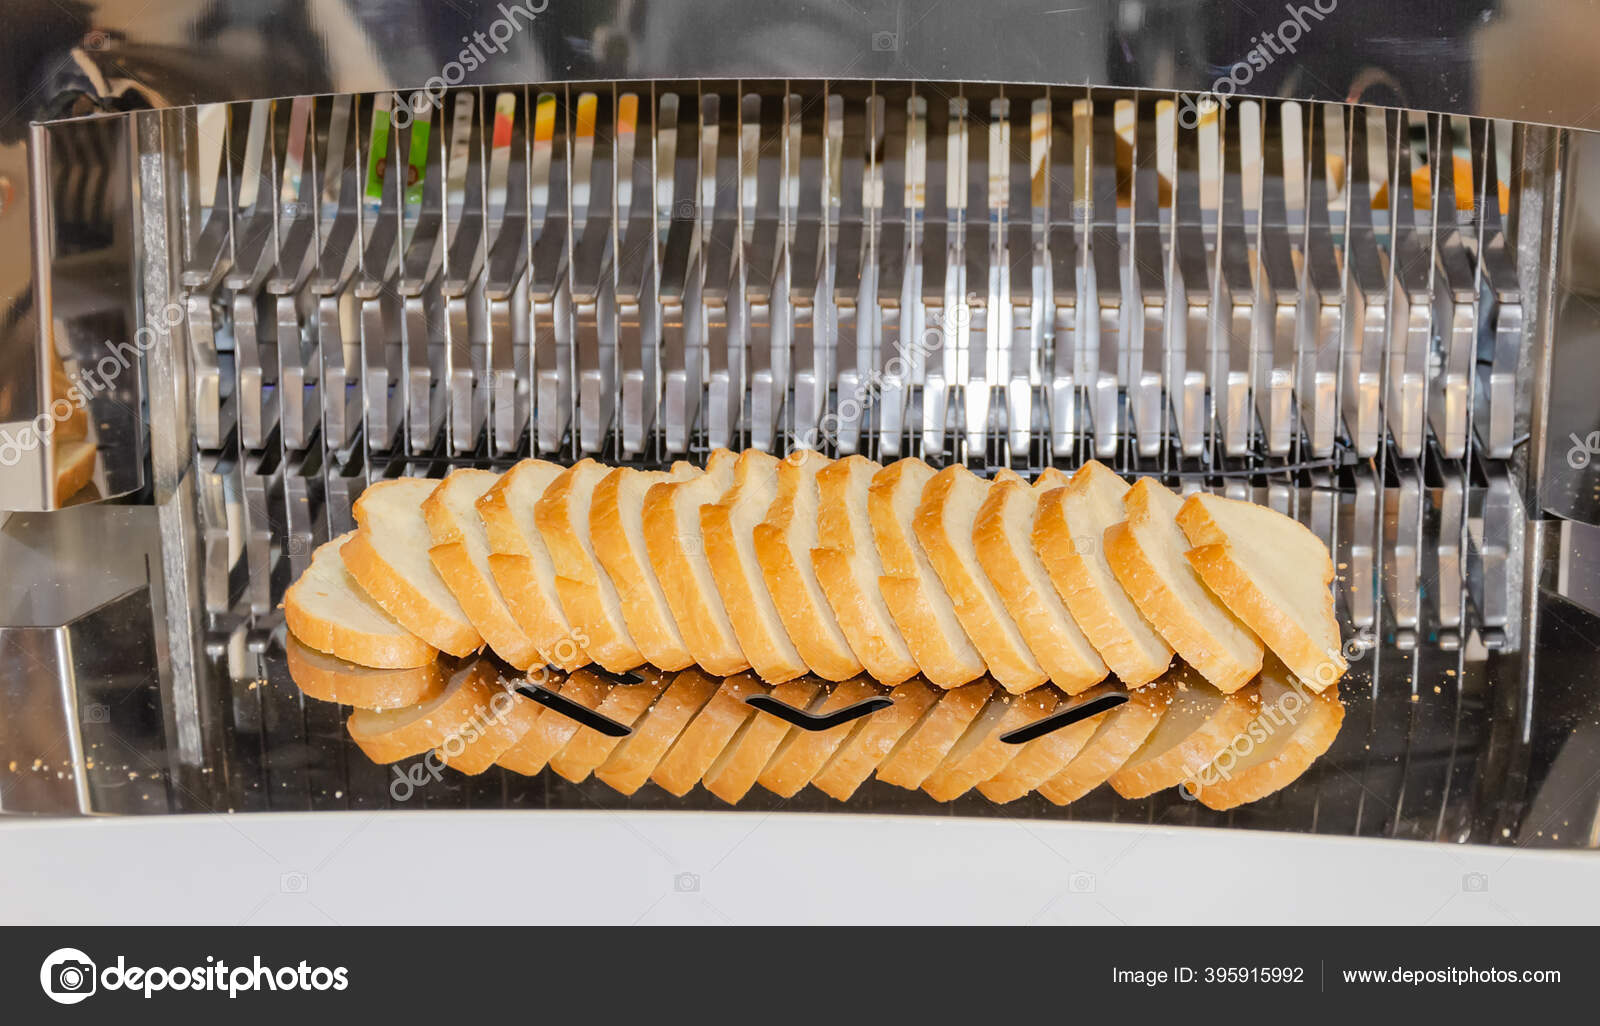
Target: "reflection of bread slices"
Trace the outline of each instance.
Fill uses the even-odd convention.
[[[867,716],[859,731],[846,739],[828,762],[810,781],[820,790],[839,801],[848,800],[860,786],[887,757],[906,733],[919,723],[922,717],[934,704],[941,693],[919,678],[902,682],[890,693],[895,705]]]
[[[935,472],[919,459],[905,458],[883,468],[870,483],[868,505],[874,540],[884,571],[879,583],[882,597],[923,676],[940,687],[953,688],[973,680],[985,672],[984,660],[971,642],[915,531],[914,522],[924,487]]]
[[[1032,535],[1040,495],[1065,481],[1063,474],[1048,468],[1033,488],[1015,479],[997,479],[990,487],[973,523],[973,543],[980,566],[1003,602],[1023,640],[1051,681],[1069,695],[1078,693],[1105,679],[1107,668],[1057,594],[1033,544]]]
[[[623,615],[630,634],[648,663],[664,670],[680,670],[695,662],[674,620],[662,587],[650,563],[644,536],[643,509],[646,492],[656,483],[689,481],[702,473],[688,462],[678,461],[670,473],[622,467],[611,470],[596,487],[590,513],[591,542],[600,565],[614,582],[631,582],[629,587],[619,587]]]
[[[720,681],[691,666],[676,675],[648,714],[635,722],[633,733],[622,741],[594,774],[597,778],[622,794],[631,795],[647,781],[678,737],[716,691]]]
[[[485,673],[486,662],[473,662],[458,670],[440,694],[420,704],[392,710],[356,709],[348,720],[348,730],[353,740],[370,759],[379,764],[392,763],[439,747],[453,737],[462,736],[473,722],[479,708],[486,708],[493,697],[492,673]]]
[[[1097,717],[1098,726],[1080,751],[1065,768],[1038,787],[1038,792],[1056,805],[1066,805],[1082,797],[1103,783],[1127,761],[1156,727],[1171,701],[1176,687],[1164,680],[1129,693],[1130,700]]]
[[[555,585],[562,607],[575,630],[585,635],[588,656],[612,672],[627,672],[645,661],[627,628],[617,586],[596,561],[589,533],[589,516],[595,488],[609,469],[587,457],[563,472],[549,484],[534,509],[535,521],[549,551],[556,571]],[[641,581],[623,581],[622,588],[642,588]]]
[[[500,681],[493,665],[484,659],[475,664],[490,687],[487,705],[474,708],[472,718],[465,728],[448,737],[434,752],[440,761],[465,774],[478,775],[496,765],[499,758],[533,728],[544,708]]]
[[[974,543],[974,524],[991,486],[960,464],[941,469],[924,487],[914,522],[917,537],[945,589],[966,634],[981,654],[991,676],[1012,693],[1021,693],[1041,685],[1047,678],[993,584],[980,567]],[[996,487],[1008,480],[1022,484],[1012,472],[1003,470],[995,482]]]
[[[764,788],[784,798],[793,797],[812,780],[838,748],[855,732],[865,727],[866,718],[860,718],[820,731],[794,730],[783,741],[759,776],[758,781]],[[859,678],[840,683],[816,705],[813,712],[819,716],[834,713],[867,699],[884,693],[884,689],[874,682]]]
[[[732,484],[737,455],[724,448],[711,452],[704,474],[689,480],[657,482],[647,490],[642,507],[642,520],[647,553],[667,604],[685,644],[698,666],[710,673],[721,676],[736,674],[749,667],[719,592],[705,552],[700,515],[703,505],[720,501]]]
[[[58,504],[63,504],[89,484],[95,470],[98,447],[95,443],[84,440],[67,440],[58,436],[52,440],[55,471],[55,499]]]
[[[1185,785],[1206,807],[1223,811],[1260,799],[1292,783],[1333,744],[1345,713],[1336,686],[1317,693],[1300,688],[1290,673],[1275,660],[1268,660],[1259,681],[1261,703],[1258,714],[1217,758],[1189,778]]]
[[[700,513],[706,555],[722,601],[729,614],[740,647],[758,675],[770,682],[784,682],[806,672],[807,667],[788,635],[766,583],[755,549],[754,530],[764,517],[777,492],[778,458],[753,448],[741,454],[735,466],[733,487],[718,502],[702,506]]]
[[[477,501],[476,508],[485,528],[489,548],[488,565],[510,610],[548,664],[568,671],[589,662],[583,638],[578,637],[561,606],[556,589],[554,564],[535,522],[535,507],[550,483],[563,473],[561,467],[545,461],[525,458],[511,468]]]
[[[1186,557],[1212,594],[1260,638],[1306,686],[1321,691],[1338,680],[1346,670],[1330,587],[1335,573],[1330,554],[1322,540],[1302,524],[1267,507],[1208,494],[1194,494],[1184,501],[1176,519],[1192,546]]]
[[[707,770],[701,781],[707,790],[729,804],[735,804],[744,797],[782,744],[786,736],[798,729],[779,717],[759,711],[744,723]],[[822,683],[814,678],[806,677],[780,683],[773,688],[771,697],[792,707],[809,711],[822,693]]]
[[[917,666],[882,597],[879,580],[884,571],[874,543],[868,504],[868,492],[879,465],[857,454],[831,462],[818,472],[817,546],[810,555],[816,578],[852,651],[859,657],[867,673],[879,681],[892,686],[918,673]]]
[[[877,773],[878,779],[902,788],[917,789],[932,774],[979,714],[994,693],[994,684],[983,679],[946,692],[901,739],[880,765]]]
[[[310,648],[362,666],[385,668],[410,668],[431,666],[438,651],[400,625],[362,591],[346,569],[340,550],[352,535],[346,534],[316,548],[309,567],[287,590],[284,597],[285,620],[291,634]]]
[[[818,473],[832,461],[813,450],[799,450],[778,463],[776,492],[763,520],[753,528],[754,550],[769,592],[776,606],[785,632],[812,673],[832,681],[845,680],[862,672],[862,664],[853,651],[819,583],[810,555],[818,540]]]
[[[445,680],[441,661],[434,659],[420,666],[399,668],[376,668],[349,662],[313,649],[291,633],[285,637],[286,662],[291,679],[304,694],[314,699],[362,708],[395,709],[421,703],[441,691]]]
[[[1259,710],[1258,688],[1254,684],[1225,695],[1180,666],[1167,680],[1178,687],[1172,701],[1155,730],[1109,779],[1113,788],[1125,798],[1141,798],[1189,779],[1210,763],[1242,733]]]
[[[425,478],[402,478],[370,485],[354,503],[353,514],[360,529],[345,540],[340,550],[346,567],[361,589],[406,629],[438,649],[461,657],[480,647],[484,641],[428,557],[432,541],[421,507],[438,483]]]
[[[1061,696],[1051,688],[1043,687],[1021,696],[997,694],[952,748],[946,757],[922,784],[923,790],[938,801],[949,801],[964,794],[980,783],[1004,771],[1021,752],[1021,746],[1006,743],[1000,740],[1003,735],[1037,721],[1051,710]]]
[[[1225,694],[1241,688],[1260,671],[1263,650],[1259,641],[1205,587],[1185,557],[1189,545],[1175,518],[1182,505],[1180,498],[1150,478],[1142,478],[1124,496],[1125,521],[1106,530],[1104,540],[1107,559],[1116,578],[1138,609],[1185,661]]]
[[[491,471],[463,468],[452,471],[423,503],[422,510],[434,544],[429,551],[430,560],[475,627],[496,654],[520,670],[544,662],[532,638],[519,627],[490,570],[488,538],[475,504],[500,478]]]
[[[1126,687],[1141,687],[1165,673],[1174,652],[1133,604],[1114,576],[1104,554],[1103,537],[1106,529],[1124,520],[1123,498],[1129,488],[1122,478],[1096,461],[1090,461],[1074,473],[1064,488],[1051,489],[1042,495],[1032,532],[1033,545],[1070,614],[1111,670]]]
[[[768,693],[771,688],[750,673],[725,678],[721,686],[690,723],[652,774],[651,780],[679,798],[688,792],[706,776],[717,757],[730,747],[731,740],[757,711],[744,702],[751,695]]]
[[[540,772],[556,754],[562,750],[582,726],[579,722],[550,708],[544,708],[529,731],[498,758],[498,764],[515,773],[531,776]],[[611,689],[611,681],[589,670],[577,670],[563,681],[552,678],[544,680],[546,688],[588,709],[597,709]]]
[[[560,752],[551,758],[550,766],[557,774],[574,783],[583,781],[610,756],[622,739],[606,735],[583,725]],[[668,678],[650,673],[642,683],[613,686],[597,708],[598,712],[617,722],[630,727],[644,717],[664,689]]]
[[[978,785],[978,790],[992,801],[1004,803],[1016,800],[1039,788],[1044,782],[1061,773],[1083,748],[1108,713],[1103,712],[1060,728],[1024,744],[1019,753],[1001,772]],[[1108,684],[1098,686],[1052,708],[1052,714],[1062,705],[1093,701],[1114,687]]]

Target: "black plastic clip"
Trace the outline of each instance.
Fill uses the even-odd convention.
[[[571,700],[537,682],[525,679],[514,682],[513,688],[538,703],[608,737],[625,738],[633,733],[632,728]],[[613,673],[596,666],[586,670],[609,681],[616,685],[623,686],[642,683],[644,678],[632,673]]]
[[[1036,721],[1002,735],[999,739],[1002,743],[1017,745],[1023,744],[1128,702],[1130,697],[1126,691],[1116,690],[1097,695],[1087,700],[1067,705]]]
[[[777,717],[806,731],[820,732],[865,716],[894,704],[893,699],[886,695],[872,696],[830,713],[824,714],[814,714],[786,704],[765,694],[756,694],[746,698],[744,702],[760,711]]]

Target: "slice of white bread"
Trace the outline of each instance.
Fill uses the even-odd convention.
[[[943,692],[937,691],[919,677],[898,684],[890,695],[895,704],[866,717],[859,732],[852,735],[843,742],[833,756],[811,780],[812,784],[835,800],[846,802],[887,757],[905,734],[917,725]]]
[[[493,664],[475,660],[455,672],[442,692],[422,703],[398,709],[382,710],[356,709],[347,722],[348,732],[358,746],[374,762],[385,765],[440,747],[451,737],[462,735],[473,722],[477,709],[487,707],[493,696],[493,673],[483,670]]]
[[[776,494],[779,459],[758,449],[743,452],[735,465],[733,487],[717,502],[701,506],[700,517],[707,561],[743,653],[759,676],[773,684],[789,680],[806,672],[806,665],[788,634],[765,581],[755,551],[754,528],[763,519]]]
[[[550,760],[550,768],[564,778],[575,783],[583,781],[611,755],[622,739],[604,734],[588,726],[581,726],[565,747]],[[646,673],[643,682],[615,685],[596,710],[616,722],[632,727],[645,717],[664,689],[670,677],[657,673]]]
[[[732,486],[737,455],[726,449],[716,449],[708,457],[705,473],[691,480],[658,482],[647,490],[642,509],[644,536],[650,562],[686,647],[700,667],[713,675],[730,676],[749,668],[707,560],[699,513],[704,505],[718,502]]]
[[[563,468],[544,460],[524,459],[511,468],[477,501],[477,510],[485,528],[490,551],[487,562],[509,608],[548,664],[567,671],[589,663],[585,639],[579,636],[562,609],[556,587],[555,567],[535,520],[534,509],[550,483],[562,474]]]
[[[648,714],[635,722],[633,733],[622,741],[595,773],[596,778],[620,793],[630,796],[647,782],[673,744],[716,691],[721,682],[695,667],[690,667],[676,675]]]
[[[480,660],[475,664],[490,687],[488,701],[483,705],[475,707],[469,721],[435,748],[435,755],[445,764],[467,775],[481,774],[496,764],[498,758],[533,728],[543,710],[541,706],[514,690],[500,678],[493,664],[486,660]]]
[[[1006,803],[1023,797],[1037,789],[1045,782],[1063,771],[1085,746],[1103,718],[1110,713],[1109,709],[1058,729],[1024,744],[1019,753],[1003,770],[978,785],[978,790],[993,802]],[[1102,684],[1071,699],[1070,704],[1092,701],[1112,689],[1114,685]],[[1067,703],[1062,702],[1051,708],[1051,714]]]
[[[820,586],[810,555],[818,540],[818,473],[832,462],[815,450],[797,450],[778,463],[776,492],[764,518],[753,529],[755,556],[786,633],[811,673],[831,681],[844,681],[861,673],[863,668]]]
[[[880,765],[876,773],[879,780],[908,789],[918,789],[940,764],[995,693],[995,685],[986,678],[945,692],[902,737]]]
[[[1160,677],[1172,662],[1173,650],[1127,596],[1109,566],[1102,541],[1106,529],[1124,520],[1123,498],[1130,487],[1121,477],[1097,461],[1089,461],[1074,473],[1064,488],[1050,489],[1041,498],[1032,531],[1032,543],[1055,588],[1073,618],[1111,671],[1128,688],[1140,687]]]
[[[1023,693],[1044,683],[1047,678],[994,586],[980,567],[974,543],[974,523],[991,485],[958,463],[940,471],[926,483],[913,521],[917,538],[951,601],[965,633],[980,652],[991,676],[1011,693]],[[1020,484],[1022,480],[1009,471],[1002,471],[995,483],[1010,479]]]
[[[643,514],[646,492],[657,483],[689,481],[702,473],[690,463],[678,461],[669,472],[644,471],[621,466],[610,471],[596,486],[590,511],[590,536],[597,560],[613,582],[629,582],[629,587],[618,586],[624,619],[630,634],[646,661],[659,669],[677,671],[693,664],[694,659],[679,630],[662,587],[652,567],[646,547]]]
[[[1108,564],[1131,601],[1184,660],[1225,694],[1243,688],[1260,670],[1263,652],[1261,642],[1208,590],[1185,557],[1189,544],[1175,519],[1183,500],[1151,478],[1141,478],[1124,496],[1125,521],[1106,529],[1103,540]]]
[[[735,804],[745,796],[787,736],[798,729],[777,716],[757,711],[740,728],[707,770],[701,781],[706,789],[728,804]],[[809,711],[822,697],[822,682],[809,676],[778,683],[772,690],[771,697],[793,707]]]
[[[1002,772],[1021,754],[1022,746],[1005,743],[1000,739],[1003,735],[1037,721],[1053,708],[1061,696],[1050,687],[1041,687],[1025,695],[996,694],[982,713],[977,717],[939,765],[923,782],[922,789],[938,801],[950,801],[966,793],[982,782]]]
[[[756,711],[744,699],[757,694],[768,694],[772,688],[750,673],[743,673],[724,679],[721,686],[689,724],[651,775],[652,781],[679,798],[691,790],[705,777],[713,763],[729,746],[731,741]]]
[[[984,660],[968,636],[913,527],[924,488],[935,472],[919,459],[905,457],[879,470],[869,486],[868,507],[875,546],[884,570],[879,582],[882,598],[921,672],[929,681],[943,688],[956,688],[985,674]]]
[[[1301,687],[1285,667],[1270,658],[1259,679],[1260,712],[1214,761],[1189,778],[1184,785],[1207,808],[1223,811],[1266,797],[1296,780],[1331,746],[1342,724],[1344,709],[1336,686],[1317,693]]]
[[[490,544],[475,503],[498,481],[500,475],[486,470],[459,468],[443,479],[423,503],[422,509],[433,543],[428,553],[430,560],[481,636],[496,654],[516,668],[525,670],[544,661],[533,638],[520,627],[497,585],[489,564]]]
[[[346,569],[365,593],[410,632],[438,649],[462,657],[478,649],[484,641],[430,560],[427,552],[433,542],[421,507],[438,483],[427,478],[399,478],[370,485],[353,504],[353,515],[360,529],[348,537],[340,549]]]
[[[314,699],[362,708],[393,709],[421,703],[441,691],[445,683],[442,661],[435,659],[421,666],[398,668],[376,668],[349,662],[315,650],[290,633],[285,638],[286,663],[291,678],[303,693]]]
[[[539,773],[566,745],[582,726],[579,722],[550,708],[544,708],[529,731],[498,758],[498,764],[515,773],[531,776]],[[598,709],[612,687],[612,682],[590,670],[579,669],[562,681],[551,674],[544,678],[545,687],[563,697],[591,710]]]
[[[817,580],[852,651],[858,656],[868,675],[891,687],[918,673],[918,667],[883,598],[879,583],[884,571],[874,542],[868,505],[871,482],[882,467],[860,455],[851,455],[830,463],[817,472],[817,547],[809,554]]]
[[[564,471],[550,483],[534,508],[534,520],[548,549],[555,568],[555,583],[561,606],[575,630],[582,633],[589,657],[611,672],[627,672],[645,661],[626,626],[618,587],[596,561],[589,533],[589,514],[595,488],[609,471],[605,466],[587,457]],[[623,588],[642,587],[638,581],[623,581]]]
[[[1096,718],[1099,725],[1079,752],[1066,767],[1038,787],[1038,792],[1056,805],[1065,805],[1077,800],[1105,782],[1144,742],[1159,723],[1176,690],[1171,683],[1163,680],[1131,692],[1129,701]]]
[[[1191,779],[1235,741],[1259,711],[1259,695],[1256,683],[1225,695],[1191,672],[1184,673],[1181,669],[1167,679],[1178,687],[1173,699],[1157,727],[1109,780],[1113,788],[1124,798],[1141,798]]]
[[[1346,670],[1330,587],[1335,573],[1329,550],[1317,535],[1295,520],[1267,507],[1199,492],[1187,498],[1175,518],[1192,546],[1186,558],[1211,593],[1254,633],[1308,687],[1320,691],[1337,682]]]
[[[1069,695],[1077,694],[1102,681],[1108,673],[1107,666],[1060,599],[1034,547],[1032,537],[1040,496],[1065,484],[1065,477],[1050,467],[1031,488],[1017,478],[995,479],[976,515],[972,535],[978,562],[1027,646],[1052,683]]]
[[[795,730],[787,735],[757,778],[762,787],[784,798],[793,797],[810,782],[838,749],[854,733],[862,729],[872,714],[821,731]],[[823,716],[886,692],[880,685],[863,677],[838,683],[814,706],[813,713]]]
[[[402,626],[364,592],[347,570],[340,550],[352,535],[346,534],[316,548],[308,568],[287,590],[284,597],[285,620],[290,634],[311,649],[363,666],[393,669],[428,667],[436,661],[438,650]]]

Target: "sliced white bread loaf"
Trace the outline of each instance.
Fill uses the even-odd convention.
[[[1175,521],[1183,500],[1151,478],[1143,478],[1126,493],[1123,504],[1126,520],[1107,529],[1103,541],[1110,569],[1136,607],[1185,661],[1225,694],[1240,689],[1260,671],[1263,651],[1260,641],[1206,588],[1186,558],[1189,543]]]
[[[934,477],[934,471],[919,459],[905,457],[879,470],[869,486],[868,507],[875,545],[884,571],[879,583],[882,598],[923,676],[940,687],[955,688],[984,674],[986,668],[982,656],[970,640],[917,535],[914,523],[925,485]]]
[[[1182,784],[1206,807],[1221,811],[1260,799],[1288,785],[1304,773],[1331,746],[1342,724],[1344,709],[1336,686],[1317,693],[1301,686],[1279,661],[1270,658],[1258,679],[1261,703],[1258,714],[1217,758]]]
[[[1056,805],[1065,805],[1077,800],[1105,782],[1145,741],[1161,720],[1176,689],[1172,684],[1164,680],[1130,692],[1130,700],[1097,717],[1098,726],[1079,752],[1061,771],[1038,786],[1038,792]]]
[[[631,795],[647,782],[673,744],[716,691],[721,682],[695,667],[691,667],[678,673],[646,716],[635,722],[634,732],[622,741],[595,773],[596,778],[624,795]]]
[[[1258,687],[1254,684],[1225,695],[1194,674],[1181,668],[1167,678],[1178,689],[1156,729],[1109,779],[1113,788],[1124,798],[1142,798],[1190,779],[1211,762],[1242,733],[1259,710]]]
[[[685,481],[657,482],[647,490],[641,513],[646,547],[652,567],[685,645],[699,666],[714,675],[729,676],[750,668],[719,592],[706,553],[700,518],[701,507],[718,502],[732,486],[737,454],[719,448],[709,455],[704,475]]]
[[[589,514],[595,488],[609,469],[587,457],[564,471],[549,484],[533,510],[537,527],[547,546],[556,571],[555,585],[564,612],[576,631],[582,632],[589,657],[611,672],[625,672],[645,662],[626,625],[617,586],[595,559],[589,532]],[[641,588],[638,581],[623,581],[622,588]]]
[[[654,484],[689,481],[701,475],[699,468],[680,460],[669,473],[645,471],[624,467],[612,469],[596,486],[590,511],[590,535],[597,560],[613,582],[631,582],[629,587],[618,587],[624,619],[630,634],[648,663],[664,670],[680,670],[695,662],[681,634],[649,558],[645,540],[643,510],[646,493]]]
[[[382,710],[356,709],[347,722],[349,735],[366,755],[376,763],[387,764],[438,748],[451,738],[463,736],[473,723],[478,709],[486,709],[493,697],[492,672],[484,672],[491,664],[475,660],[455,672],[442,692],[422,703],[398,709]]]
[[[1107,677],[1107,666],[1061,601],[1031,541],[1041,495],[1064,484],[1066,478],[1051,467],[1031,488],[1018,479],[995,479],[977,513],[973,529],[973,543],[979,564],[1031,652],[1052,683],[1071,696],[1087,689]]]
[[[557,774],[574,783],[581,782],[609,758],[622,739],[604,734],[588,726],[581,726],[561,751],[551,758],[550,766]],[[670,676],[650,671],[642,682],[613,686],[597,708],[597,712],[621,724],[632,727],[646,716],[665,688]]]
[[[917,725],[943,692],[937,691],[919,677],[901,683],[890,693],[895,705],[867,716],[859,731],[847,738],[810,783],[837,801],[847,801],[886,758],[908,731]]]
[[[1023,693],[1044,683],[1047,678],[995,587],[980,567],[974,542],[974,522],[991,486],[962,465],[951,465],[933,476],[924,487],[913,523],[917,537],[951,602],[964,631],[982,656],[990,675],[1011,693]],[[1009,471],[1002,471],[995,484],[1011,479],[1020,485],[1022,480]]]
[[[315,650],[302,642],[291,632],[285,638],[286,663],[291,678],[302,692],[313,699],[369,709],[395,709],[421,703],[441,691],[446,680],[441,660],[435,659],[421,666],[398,668],[375,668],[350,662]]]
[[[746,659],[761,678],[774,683],[790,680],[806,672],[806,665],[788,634],[768,588],[755,552],[754,532],[776,495],[779,459],[766,452],[751,448],[740,455],[735,465],[733,487],[717,502],[701,506],[700,517],[706,555],[718,590]]]
[[[354,503],[353,513],[360,530],[347,537],[340,550],[346,569],[365,593],[410,632],[439,649],[457,656],[465,656],[483,645],[483,639],[441,577],[427,553],[433,542],[421,507],[438,483],[426,478],[400,478],[370,485]]]
[[[1006,743],[1000,740],[1003,735],[1037,721],[1053,708],[1061,696],[1050,687],[1042,687],[1021,696],[996,693],[982,713],[977,717],[939,765],[922,784],[923,790],[938,801],[950,801],[966,793],[982,782],[1003,772],[1022,753],[1022,746]]]
[[[528,731],[499,757],[498,764],[515,773],[531,776],[540,773],[553,757],[562,750],[582,726],[577,720],[545,707]],[[563,697],[591,710],[598,709],[612,688],[612,682],[590,670],[579,669],[563,680],[551,675],[544,679],[545,686]]]
[[[817,471],[817,545],[809,555],[816,579],[853,653],[858,656],[868,674],[891,687],[918,673],[917,665],[879,590],[883,567],[874,543],[869,508],[869,491],[873,478],[882,468],[876,463],[856,454],[834,461]]]
[[[741,726],[727,746],[712,763],[701,781],[707,790],[729,804],[735,804],[746,795],[788,735],[798,730],[780,717],[758,711]],[[809,711],[822,699],[822,682],[810,676],[778,683],[770,696],[788,705]]]
[[[315,549],[309,568],[287,589],[284,599],[285,621],[292,636],[311,648],[346,661],[370,667],[406,669],[431,666],[436,660],[438,650],[402,626],[364,592],[347,570],[340,550],[352,535],[347,533]]]
[[[1016,800],[1036,790],[1045,782],[1063,771],[1084,747],[1109,710],[1073,723],[1024,744],[1016,757],[1001,771],[978,785],[978,790],[993,802],[1004,803]],[[1095,700],[1115,685],[1102,684],[1069,700],[1074,704]],[[1059,702],[1046,713],[1054,713],[1063,702]]]
[[[844,681],[862,672],[863,666],[849,643],[818,580],[810,555],[818,540],[818,473],[833,462],[815,450],[798,450],[778,463],[776,492],[761,522],[753,527],[754,553],[786,633],[811,673],[831,681]]]
[[[709,772],[712,765],[757,711],[744,701],[752,695],[769,693],[772,688],[749,672],[724,678],[721,685],[674,743],[652,774],[650,779],[679,798],[694,788]]]
[[[1124,519],[1123,499],[1129,487],[1121,477],[1097,461],[1090,461],[1074,473],[1064,488],[1047,490],[1041,498],[1032,533],[1032,543],[1056,590],[1079,627],[1104,660],[1111,672],[1127,687],[1141,687],[1165,673],[1173,657],[1173,649],[1147,621],[1116,580],[1106,558],[1103,542],[1104,531]]]
[[[535,508],[551,482],[561,475],[563,468],[544,460],[524,459],[505,472],[477,502],[477,510],[485,528],[490,552],[487,561],[501,593],[521,628],[530,636],[546,663],[565,671],[590,663],[585,638],[580,638],[564,612],[556,588],[555,566],[535,521]]]
[[[1319,692],[1340,679],[1346,670],[1330,587],[1335,573],[1329,550],[1318,536],[1297,521],[1267,507],[1204,493],[1188,496],[1176,517],[1191,546],[1185,557],[1212,594],[1264,642],[1305,685]]]
[[[995,693],[995,685],[986,678],[945,692],[902,737],[878,767],[877,778],[890,784],[908,789],[918,789],[940,764]]]
[[[494,578],[489,562],[490,549],[487,534],[476,505],[501,476],[486,470],[463,468],[454,470],[441,481],[421,506],[433,543],[428,556],[474,626],[495,653],[511,665],[525,670],[544,661],[533,638],[521,628]]]
[[[795,730],[786,736],[758,777],[758,784],[783,798],[793,797],[810,782],[845,741],[865,727],[867,718],[860,718],[820,731]],[[885,692],[883,686],[864,678],[856,678],[837,685],[815,705],[814,712],[819,715],[830,714]]]

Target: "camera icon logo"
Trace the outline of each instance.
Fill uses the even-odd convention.
[[[96,992],[97,968],[92,959],[83,951],[73,948],[60,948],[48,955],[42,964],[40,975],[41,986],[48,997],[59,1004],[76,1004]]]
[[[697,893],[700,889],[700,878],[698,874],[686,872],[676,874],[674,878],[674,891],[680,893]]]
[[[306,873],[295,871],[282,873],[280,880],[280,889],[283,894],[305,894],[308,889],[308,879]]]
[[[88,704],[84,709],[84,723],[89,724],[105,724],[110,722],[109,707],[99,703]]]
[[[1489,889],[1489,878],[1487,874],[1479,872],[1473,872],[1462,875],[1462,891],[1469,893],[1487,893]]]
[[[1089,894],[1096,892],[1096,878],[1094,874],[1086,872],[1078,872],[1070,875],[1068,879],[1068,892],[1075,894]]]
[[[877,31],[872,34],[871,41],[871,47],[874,52],[892,52],[898,50],[898,34],[891,31]]]

